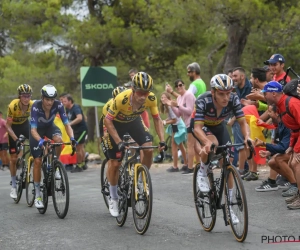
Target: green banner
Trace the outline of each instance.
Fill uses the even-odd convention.
[[[116,67],[80,67],[81,86],[82,106],[104,106],[107,101],[112,97],[112,90],[118,86],[117,81],[117,71]]]

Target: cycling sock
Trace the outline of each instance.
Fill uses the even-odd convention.
[[[207,177],[207,175],[208,163],[207,165],[205,164],[201,161],[200,170],[199,171],[199,175],[203,177]]]
[[[109,188],[110,192],[110,196],[112,200],[118,200],[117,187],[117,185],[114,186],[110,185]]]
[[[15,188],[16,188],[16,176],[11,176],[12,183],[12,187]]]
[[[38,182],[34,182],[35,190],[35,194],[36,198],[41,197],[40,190],[40,183]]]

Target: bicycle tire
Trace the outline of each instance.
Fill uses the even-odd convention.
[[[52,198],[55,211],[57,215],[60,219],[64,219],[68,212],[69,207],[70,193],[68,177],[67,173],[63,165],[59,160],[55,160],[52,164],[53,164],[52,177],[51,189],[52,193]],[[60,192],[64,198],[65,196],[65,204],[63,205],[62,206],[63,202],[58,201],[59,195]],[[55,176],[56,171],[59,171],[61,177],[60,180],[56,179]]]
[[[119,205],[119,214],[121,214],[117,217],[116,218],[117,224],[120,228],[121,227],[125,224],[127,217],[128,211],[128,207],[127,192],[125,190],[121,190],[118,186]]]
[[[32,207],[33,203],[34,205],[35,195],[35,190],[33,178],[33,168],[34,160],[32,156],[29,160],[29,166],[28,164],[27,169],[26,186],[25,184],[26,190],[26,200],[28,207]],[[31,194],[32,196],[32,197],[30,196]]]
[[[48,176],[47,171],[47,167],[44,162],[42,165],[42,169],[41,173],[42,173],[41,179],[42,183],[40,183],[40,191],[42,194],[42,199],[44,207],[45,208],[38,208],[38,210],[40,214],[44,214],[47,210],[48,204],[48,197],[47,184]]]
[[[24,159],[20,157],[17,159],[16,168],[17,169],[16,176],[16,184],[17,198],[14,199],[15,203],[17,204],[20,200],[22,195],[23,189],[23,184],[24,166]]]
[[[135,178],[134,176],[133,185],[131,196],[131,201],[133,216],[135,228],[138,234],[143,235],[147,230],[150,224],[152,212],[153,197],[151,177],[148,169],[146,166],[139,163],[135,165],[136,171],[137,176]],[[144,175],[144,178],[146,182],[145,184],[143,180],[140,185],[135,181],[138,180],[140,174]],[[141,201],[144,206],[144,211],[142,212],[138,211],[137,208],[137,203],[139,206]],[[142,226],[138,225],[140,224],[138,223],[143,221],[144,222]],[[143,189],[141,191],[141,185]],[[136,194],[136,191],[140,192]]]
[[[214,194],[215,196],[214,180],[213,173],[209,172],[207,176],[210,188],[210,191],[206,194],[201,193],[198,186],[197,181],[197,175],[198,171],[200,168],[200,163],[198,163],[195,167],[195,169],[193,175],[193,192],[196,211],[200,222],[204,230],[208,232],[212,231],[215,225],[216,221],[217,212]],[[211,218],[210,220],[206,218]]]
[[[234,236],[238,242],[242,242],[246,239],[248,231],[248,209],[245,190],[240,176],[237,170],[234,166],[229,165],[227,168],[228,173],[224,185],[225,199],[226,213],[228,217],[229,223],[231,227],[232,232]],[[228,181],[230,174],[231,173],[233,177],[233,182],[236,188],[236,191],[234,187],[233,186],[232,193],[232,198],[230,202],[229,194]],[[231,208],[239,220],[239,222],[234,225],[231,214],[230,210]],[[237,216],[237,212],[240,212],[238,211],[243,212],[243,216]],[[242,228],[242,232],[241,233],[237,232],[238,228]],[[242,225],[241,221],[242,217],[244,219],[244,223]],[[233,205],[238,208],[235,211],[233,207],[232,208]],[[234,195],[236,201],[232,200]]]
[[[108,181],[106,175],[106,173],[108,166],[107,162],[108,163],[107,159],[104,159],[101,165],[100,174],[100,179],[101,191],[103,196],[104,202],[108,210],[109,206],[108,200],[109,198],[109,186]]]

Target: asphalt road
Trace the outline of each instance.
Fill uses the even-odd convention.
[[[141,237],[135,231],[130,207],[128,217],[124,226],[120,229],[116,224],[115,219],[111,217],[103,202],[99,181],[100,172],[98,168],[90,168],[82,173],[72,174],[68,172],[71,190],[70,205],[69,211],[65,219],[59,219],[54,210],[51,198],[46,214],[42,215],[38,213],[37,208],[27,208],[24,191],[20,204],[15,204],[9,196],[10,189],[9,182],[9,171],[0,171],[0,250],[13,249],[73,249],[144,249],[226,249],[300,249],[300,242],[275,244],[266,244],[267,240],[263,236],[280,240],[280,236],[290,236],[290,240],[299,240],[300,233],[299,228],[300,210],[288,211],[280,191],[257,193],[254,189],[261,181],[249,182],[245,183],[249,210],[249,230],[247,240],[243,243],[239,243],[234,240],[230,227],[225,227],[221,212],[219,212],[215,228],[211,233],[205,232],[200,225],[196,213],[192,196],[192,176],[184,176],[179,173],[169,173],[165,171],[168,165],[153,165],[151,172],[154,194],[153,210],[151,223],[147,233]],[[267,173],[261,173],[260,178],[264,177]]]

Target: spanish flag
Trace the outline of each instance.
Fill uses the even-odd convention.
[[[64,164],[76,164],[77,162],[77,158],[76,153],[72,156],[71,157],[72,149],[71,145],[63,145],[62,148],[63,148],[60,157],[60,161]],[[70,139],[65,129],[65,127],[59,115],[60,114],[57,114],[54,120],[54,124],[60,129],[62,134],[62,138],[63,142],[70,142]]]

